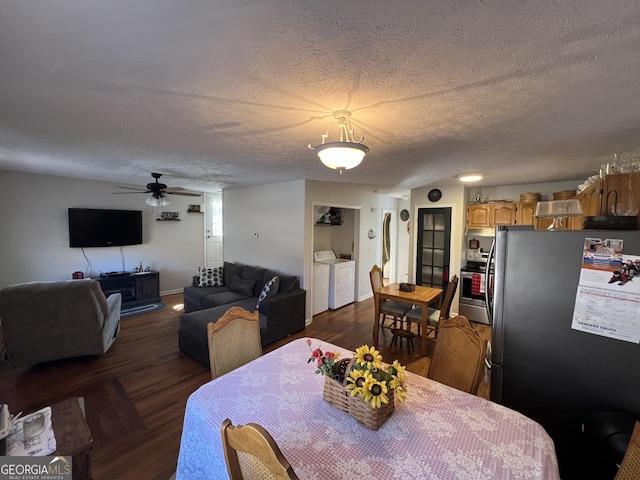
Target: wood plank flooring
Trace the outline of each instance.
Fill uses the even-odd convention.
[[[188,396],[200,386],[210,380],[209,369],[178,350],[177,335],[179,318],[182,313],[182,294],[163,296],[164,309],[123,319],[119,336],[107,354],[100,357],[88,357],[52,362],[25,369],[15,369],[6,363],[0,363],[0,401],[9,405],[11,411],[27,413],[73,396],[85,396],[87,421],[94,438],[91,460],[94,480],[129,479],[169,479],[176,469],[185,406]],[[370,299],[316,315],[312,324],[302,332],[268,346],[265,353],[296,338],[311,337],[352,350],[372,342],[373,300]],[[380,334],[380,350],[387,363],[397,359],[412,372],[426,376],[430,359],[419,356],[419,341],[412,353],[406,346],[390,348],[391,336],[386,328]],[[478,332],[487,339],[490,335],[490,328],[477,324]],[[482,384],[480,395],[487,397],[487,384]],[[429,342],[429,355],[435,343]]]

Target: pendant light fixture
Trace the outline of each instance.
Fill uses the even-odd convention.
[[[353,129],[349,120],[352,112],[345,110],[340,110],[332,113],[336,121],[329,125],[326,133],[322,135],[322,143],[314,148],[309,143],[308,148],[313,149],[324,165],[330,168],[338,170],[341,175],[345,169],[350,169],[355,167],[361,163],[365,155],[369,150],[368,146],[361,144],[365,137],[361,137],[359,141],[355,141]],[[331,128],[337,126],[339,133],[339,141],[328,141]]]

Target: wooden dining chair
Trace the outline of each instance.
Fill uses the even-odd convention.
[[[440,321],[444,318],[449,318],[451,305],[457,289],[458,283],[458,278],[455,274],[448,283],[444,298],[442,301],[440,309],[428,308],[427,319],[427,332],[424,333],[428,336],[432,332],[434,332],[434,338],[437,337]],[[421,335],[422,307],[416,306],[406,314],[406,320],[409,322],[417,323],[418,327],[418,335]]]
[[[385,299],[380,302],[379,310],[381,318],[381,321],[379,322],[380,328],[397,328],[399,322],[401,327],[405,314],[412,308],[409,304],[386,299]],[[383,278],[381,269],[378,265],[374,265],[369,273],[372,291],[375,292],[383,287]],[[387,326],[383,325],[387,317],[391,317],[391,324]]]
[[[619,469],[615,477],[615,480],[636,480],[640,479],[640,421],[636,421],[630,441]]]
[[[427,377],[462,391],[476,395],[484,373],[484,369],[487,341],[479,336],[466,317],[458,315],[452,318],[444,318],[440,320],[440,327]]]
[[[260,425],[253,423],[244,425],[233,426],[231,420],[227,418],[222,424],[221,429],[223,448],[229,476],[231,480],[258,480],[269,479],[278,480],[299,479],[290,464],[286,460],[272,436]]]
[[[259,323],[259,314],[257,310],[251,313],[240,307],[232,307],[216,322],[207,323],[208,344],[211,374],[213,379],[225,374],[261,356],[262,352],[261,339]]]

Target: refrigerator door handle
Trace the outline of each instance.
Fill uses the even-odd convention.
[[[487,262],[487,268],[485,290],[485,307],[487,311],[488,318],[490,323],[492,323],[493,313],[493,299],[491,293],[492,280],[491,267],[494,261],[496,243],[494,238],[488,255]],[[495,268],[494,271],[495,274]]]

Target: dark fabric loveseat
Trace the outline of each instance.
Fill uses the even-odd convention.
[[[222,274],[223,285],[219,286],[198,287],[200,276],[194,276],[192,285],[184,288],[184,305],[186,313],[181,316],[178,337],[180,350],[196,359],[203,364],[209,366],[209,358],[207,340],[207,323],[217,321],[231,306],[239,306],[251,312],[255,311],[260,296],[266,284],[277,276],[278,289],[272,288],[268,296],[259,303],[261,338],[263,347],[305,328],[305,313],[306,291],[300,288],[298,278],[294,276],[284,275],[269,269],[228,262],[224,262]]]

